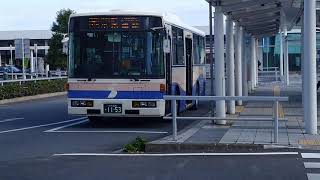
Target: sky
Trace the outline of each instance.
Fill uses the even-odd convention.
[[[101,12],[116,9],[143,10],[145,11],[168,12],[173,13],[177,15],[185,22],[190,25],[196,26],[199,25],[208,25],[208,3],[204,0],[7,0],[2,2],[1,1],[0,16],[0,31],[13,30],[46,30],[51,28],[52,23],[55,19],[57,11],[64,8],[69,8],[79,13],[90,12]]]

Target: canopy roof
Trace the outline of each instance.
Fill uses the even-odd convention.
[[[303,11],[302,12],[303,5],[302,0],[206,0],[207,2],[211,2],[214,7],[220,6],[224,14],[228,16],[240,25],[243,26],[247,33],[257,37],[270,36],[277,34],[281,28],[281,27],[286,26],[289,30],[298,22]]]

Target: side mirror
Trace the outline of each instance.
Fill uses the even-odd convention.
[[[170,53],[171,51],[170,40],[169,39],[165,39],[163,45],[164,54],[165,53]]]
[[[69,45],[69,37],[65,36],[61,42],[62,42],[63,46],[63,53],[67,55],[68,55],[69,51],[68,52],[69,47],[68,49]]]

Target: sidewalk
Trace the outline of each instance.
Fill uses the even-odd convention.
[[[234,148],[239,149],[263,149],[267,147],[301,148],[304,147],[320,148],[320,136],[316,135],[311,135],[305,134],[303,118],[303,110],[301,100],[301,77],[297,75],[293,75],[291,78],[291,85],[287,87],[284,86],[279,83],[261,83],[252,95],[253,96],[273,96],[275,86],[280,87],[281,96],[289,96],[289,102],[282,103],[280,107],[280,116],[287,118],[289,121],[279,121],[279,132],[278,143],[273,143],[273,122],[251,121],[238,121],[230,122],[228,126],[219,126],[215,125],[210,121],[202,121],[190,128],[178,133],[178,141],[174,142],[171,136],[149,143],[146,148],[148,152],[181,151],[213,151]],[[234,116],[241,117],[271,117],[273,112],[272,107],[272,103],[255,103],[249,102],[243,107],[237,107],[238,113]]]

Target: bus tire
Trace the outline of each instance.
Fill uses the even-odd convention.
[[[93,125],[95,125],[101,123],[102,119],[101,117],[93,116],[89,116],[88,118],[90,123]]]
[[[199,102],[197,99],[192,106],[191,109],[193,110],[197,110],[199,107]],[[196,92],[195,96],[200,96],[200,92],[199,83],[198,82],[196,88]]]
[[[177,115],[180,115],[180,102],[178,99],[176,102],[176,109]],[[176,91],[176,96],[180,96],[180,93],[178,89]]]

